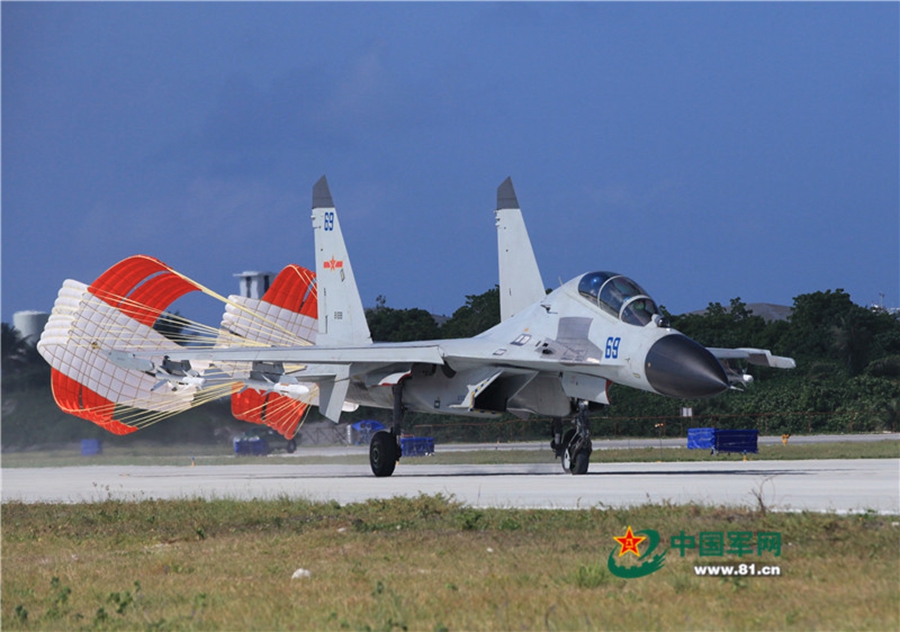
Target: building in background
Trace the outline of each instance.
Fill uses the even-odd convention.
[[[240,279],[240,295],[247,298],[261,299],[270,286],[276,275],[272,272],[245,271],[234,276]]]
[[[39,341],[42,332],[49,318],[50,314],[46,312],[27,310],[13,313],[13,326],[19,333],[24,341],[33,346]]]

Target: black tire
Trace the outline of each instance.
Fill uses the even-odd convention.
[[[297,443],[295,439],[290,439],[287,443],[286,447],[286,451],[291,454],[295,452],[297,445]]]
[[[563,471],[567,473],[571,473],[571,456],[569,450],[569,446],[575,435],[575,429],[569,429],[563,436],[561,444],[561,450],[559,451],[559,455]]]
[[[373,436],[370,445],[370,465],[373,472],[376,477],[383,477],[390,476],[393,472],[396,466],[398,449],[396,440],[390,432],[384,431],[378,431]]]
[[[585,450],[581,450],[573,457],[571,468],[571,473],[574,475],[582,475],[587,473],[590,459],[590,453]]]

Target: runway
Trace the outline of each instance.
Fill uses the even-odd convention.
[[[336,501],[343,504],[388,497],[440,493],[474,507],[558,508],[623,507],[655,503],[719,505],[758,507],[761,498],[767,509],[780,511],[855,512],[874,511],[887,514],[900,514],[900,459],[643,463],[592,463],[589,474],[575,477],[562,472],[558,464],[460,465],[400,464],[392,478],[373,478],[368,466],[292,464],[293,459],[281,459],[279,463],[181,466],[96,466],[53,468],[7,468],[2,470],[2,501],[79,503],[111,499],[136,500],[203,497],[244,499],[288,497]]]

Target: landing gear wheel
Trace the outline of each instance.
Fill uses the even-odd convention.
[[[561,457],[561,461],[563,469],[566,473],[570,473],[574,475],[582,475],[587,473],[592,450],[589,442],[585,445],[577,446],[573,441],[568,444]]]
[[[569,448],[575,435],[575,429],[569,429],[563,437],[559,454],[563,471],[567,473],[571,473],[571,466],[572,460]]]
[[[295,439],[292,439],[287,442],[286,449],[287,452],[293,454],[296,450],[297,444]]]
[[[376,477],[386,477],[391,475],[394,471],[398,458],[398,454],[399,450],[396,439],[391,432],[384,431],[378,431],[373,436],[370,445],[370,465],[373,472]]]
[[[582,450],[577,453],[572,461],[571,473],[574,475],[582,475],[587,473],[589,465],[590,455],[590,451]]]

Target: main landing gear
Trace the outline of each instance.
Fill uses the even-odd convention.
[[[592,448],[588,418],[588,411],[589,403],[585,400],[578,400],[578,411],[573,420],[574,427],[568,429],[563,433],[563,422],[559,419],[553,420],[553,439],[551,443],[551,447],[560,459],[563,470],[574,475],[587,474]]]
[[[400,440],[401,434],[401,427],[404,409],[402,403],[402,382],[392,386],[393,399],[392,426],[390,431],[383,430],[375,433],[371,439],[369,456],[371,469],[376,477],[386,477],[392,475],[397,463],[402,455]]]

